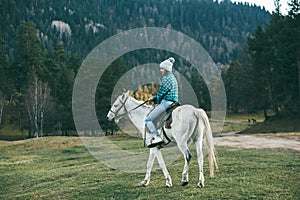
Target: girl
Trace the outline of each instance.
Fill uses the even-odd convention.
[[[176,79],[172,71],[173,64],[176,60],[172,57],[171,57],[166,60],[160,63],[160,71],[162,75],[163,76],[161,85],[157,95],[149,99],[148,101],[152,101],[157,105],[147,116],[145,120],[145,123],[148,128],[153,135],[153,137],[150,144],[152,147],[162,143],[163,141],[161,137],[159,135],[157,131],[156,127],[154,123],[166,110],[173,102],[178,102],[178,84]]]

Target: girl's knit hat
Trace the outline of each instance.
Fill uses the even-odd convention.
[[[175,62],[175,59],[172,57],[168,58],[169,59],[162,61],[164,62],[161,62],[159,66],[161,67],[159,68],[162,68],[168,71],[172,71],[172,67],[174,62]]]

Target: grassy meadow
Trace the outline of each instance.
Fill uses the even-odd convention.
[[[0,141],[0,149],[1,153],[0,162],[0,199],[119,199],[299,199],[300,193],[299,185],[300,179],[300,151],[277,149],[257,149],[247,150],[217,147],[219,171],[214,178],[209,178],[207,158],[205,156],[205,188],[200,189],[196,187],[198,180],[198,169],[195,150],[191,145],[191,151],[193,156],[190,166],[190,184],[184,187],[181,186],[181,174],[183,166],[183,157],[168,165],[168,169],[173,180],[173,188],[165,188],[165,181],[161,170],[157,170],[152,173],[150,185],[146,188],[137,186],[144,177],[145,173],[126,173],[106,166],[91,155],[78,137],[44,137],[42,138],[10,142],[8,141]],[[122,145],[134,149],[137,143],[136,139],[126,138],[115,135],[111,140],[122,141]],[[142,139],[139,145],[143,145]]]

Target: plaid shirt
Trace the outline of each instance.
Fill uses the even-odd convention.
[[[162,78],[162,82],[159,90],[157,95],[155,96],[154,96],[153,100],[157,105],[157,103],[159,104],[163,99],[175,102],[178,102],[178,84],[176,79],[173,73],[171,72],[170,71],[167,75]]]

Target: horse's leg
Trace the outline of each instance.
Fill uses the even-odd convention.
[[[158,149],[155,152],[156,157],[158,161],[159,165],[161,168],[165,177],[166,181],[166,187],[172,187],[172,181],[171,176],[170,176],[166,166],[165,163],[165,162],[162,156],[160,149],[159,150],[156,146],[155,148]]]
[[[147,162],[147,167],[146,174],[144,179],[140,184],[140,185],[145,187],[149,185],[150,181],[150,178],[151,172],[155,158],[155,148],[150,148],[148,161]]]
[[[184,168],[182,174],[182,186],[184,186],[188,185],[189,178],[188,177],[188,173],[189,163],[191,159],[192,156],[191,155],[186,142],[184,143],[179,145],[178,143],[179,150],[183,153],[185,161]]]
[[[156,147],[152,148],[150,148],[149,156],[147,164],[147,169],[146,173],[145,178],[140,184],[140,185],[145,187],[149,185],[150,181],[150,178],[151,172],[155,158],[156,157],[166,179],[166,187],[172,187],[172,182],[171,178],[167,169],[163,158],[160,150]]]
[[[203,164],[203,158],[202,143],[202,139],[200,138],[198,138],[195,142],[197,154],[197,158],[199,166],[199,181],[198,186],[199,188],[203,188],[204,186],[204,181]]]

